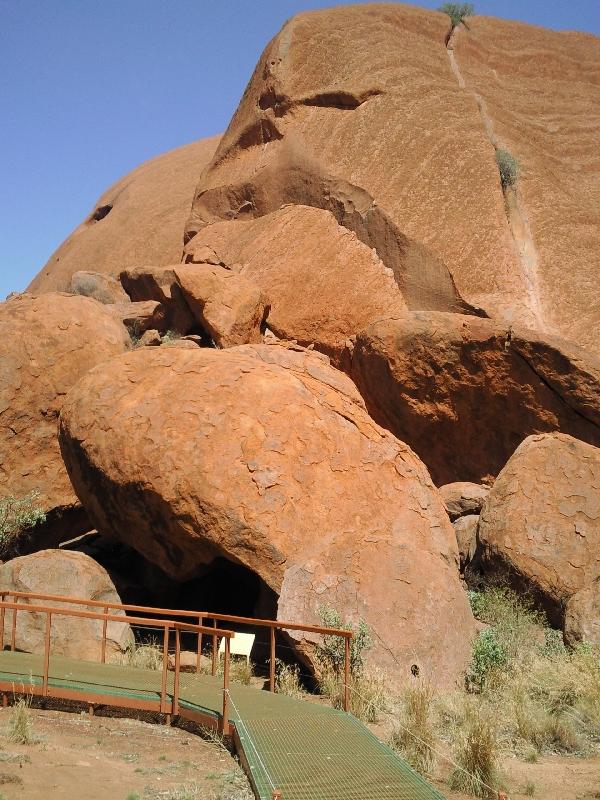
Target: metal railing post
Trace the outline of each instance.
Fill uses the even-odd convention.
[[[344,677],[344,711],[348,712],[349,708],[349,692],[350,670],[350,636],[345,636],[345,654]]]
[[[50,650],[50,644],[51,622],[52,613],[47,610],[46,617],[45,639],[44,658],[43,685],[43,697],[48,697],[49,664]]]
[[[172,711],[173,715],[179,715],[179,697],[180,675],[180,632],[178,626],[175,629],[175,654],[173,698]]]
[[[212,667],[211,673],[214,677],[217,672],[217,656],[218,638],[216,632],[215,632],[212,637]],[[215,617],[213,620],[213,626],[216,631],[217,627],[217,621]]]
[[[229,717],[229,681],[230,641],[229,636],[224,636],[225,645],[223,679],[223,696],[222,719],[219,727],[221,735],[226,736],[230,734]]]
[[[101,653],[101,663],[105,664],[106,660],[106,656],[107,630],[108,621],[106,617],[103,622],[102,640]],[[108,615],[108,607],[104,607],[104,614]]]
[[[0,599],[2,603],[2,606],[0,610],[0,652],[4,650],[4,636],[5,618],[5,614],[6,610],[4,604],[6,597],[6,593],[3,593],[0,595]]]
[[[202,632],[198,630],[197,652],[196,673],[200,675],[201,669],[201,663],[202,641]],[[199,615],[198,620],[198,624],[201,628],[203,624],[203,617]]]
[[[15,651],[16,647],[16,636],[17,614],[17,610],[15,607],[13,610],[12,628],[11,639],[11,651]]]
[[[167,713],[166,702],[167,681],[168,661],[168,649],[169,631],[170,627],[168,622],[164,622],[163,649],[163,667],[162,671],[161,694],[160,709],[161,713]]]
[[[270,652],[269,675],[269,688],[271,692],[275,692],[275,658],[276,646],[275,627],[271,625],[270,630]]]

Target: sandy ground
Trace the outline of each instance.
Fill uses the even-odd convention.
[[[0,709],[0,799],[5,800],[72,800],[79,797],[88,800],[125,800],[131,795],[138,795],[140,800],[160,800],[174,796],[185,787],[191,790],[191,796],[207,800],[219,797],[224,790],[238,784],[243,787],[247,784],[235,761],[220,745],[180,729],[133,719],[97,716],[91,717],[86,714],[34,709],[30,712],[37,743],[29,745],[16,745],[9,741],[7,731],[10,709]]]

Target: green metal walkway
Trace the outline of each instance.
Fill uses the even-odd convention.
[[[322,705],[234,683],[230,689],[231,709],[230,720],[241,760],[260,800],[270,800],[277,788],[283,800],[443,800],[442,796],[350,714]],[[99,704],[105,696],[107,704],[119,706],[119,698],[129,701],[157,702],[161,695],[161,672],[123,666],[80,661],[59,656],[50,656],[48,685],[50,697],[70,692],[97,696]],[[180,677],[180,715],[191,718],[219,718],[222,707],[222,680],[216,677],[184,673]],[[0,683],[16,694],[27,693],[29,687],[40,687],[44,671],[43,656],[3,650],[0,654]],[[167,692],[173,692],[173,673],[169,673]]]

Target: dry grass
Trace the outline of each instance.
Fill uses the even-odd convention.
[[[248,686],[254,676],[254,666],[252,662],[248,662],[245,658],[239,658],[231,657],[229,664],[229,677],[231,682],[240,683]],[[220,659],[216,674],[222,678],[224,667],[224,660]]]
[[[498,766],[499,746],[495,729],[497,721],[475,704],[466,704],[463,722],[455,745],[454,758],[456,766],[450,777],[450,788],[483,798],[495,797],[498,787]]]
[[[303,694],[300,682],[299,669],[298,665],[289,665],[277,659],[276,666],[276,677],[275,684],[276,692],[282,694],[296,698],[302,698]]]
[[[408,763],[418,772],[422,774],[430,774],[435,762],[434,750],[435,746],[435,691],[430,685],[421,682],[406,689],[401,698],[400,712],[390,738],[390,744],[394,749],[399,751]]]
[[[118,658],[118,663],[135,668],[160,671],[163,667],[163,648],[155,641],[138,645],[133,641]]]
[[[349,690],[349,711],[363,722],[372,723],[378,722],[380,715],[386,711],[389,706],[389,695],[385,673],[378,670],[365,670],[350,675]],[[344,702],[344,675],[331,668],[324,667],[319,675],[319,688],[322,695],[329,697],[334,708],[343,708]]]
[[[21,698],[12,706],[8,729],[8,737],[10,741],[18,744],[27,745],[35,743],[37,740],[33,733],[31,719],[30,710],[31,698]]]

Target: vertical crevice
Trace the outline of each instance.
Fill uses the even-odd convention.
[[[510,185],[501,182],[507,221],[516,252],[519,258],[526,295],[527,305],[537,323],[537,327],[542,331],[547,330],[540,294],[539,279],[539,259],[522,195],[516,184]],[[483,97],[475,91],[468,89],[458,63],[454,49],[454,44],[460,30],[460,24],[451,29],[446,39],[446,46],[451,68],[457,80],[459,88],[470,92],[477,104],[486,136],[496,153],[505,149],[495,132],[492,120]]]

